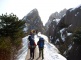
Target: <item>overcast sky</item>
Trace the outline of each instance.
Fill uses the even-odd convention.
[[[20,19],[21,19],[26,15],[32,10],[35,8],[38,10],[40,16],[42,21],[43,21],[44,25],[46,23],[48,19],[51,14],[57,11],[58,12],[64,9],[65,8],[69,9],[70,8],[74,8],[80,5],[81,4],[81,0],[0,0],[0,16],[3,12],[4,15],[7,11],[8,14],[12,13],[16,14],[19,18]]]

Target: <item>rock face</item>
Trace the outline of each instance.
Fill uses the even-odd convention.
[[[52,13],[49,18],[47,24],[46,22],[45,26],[48,30],[48,27],[53,20],[56,19],[61,19],[64,15],[65,14],[66,14],[67,9],[63,9],[63,10],[58,13],[59,12]]]
[[[34,9],[28,13],[28,14],[22,19],[26,21],[26,24],[25,24],[27,28],[24,29],[28,31],[26,32],[28,32],[33,29],[35,29],[41,32],[44,32],[44,27],[40,17],[38,13],[37,9]]]
[[[50,15],[48,22],[45,24],[46,30],[46,34],[52,41],[53,37],[53,34],[57,25],[61,18],[65,15],[67,10],[65,9],[63,10],[62,11],[58,13],[59,12],[56,12]]]
[[[51,35],[52,37],[52,41],[51,42],[56,45],[59,50],[60,50],[61,54],[63,54],[67,59],[68,60],[81,60],[81,56],[80,58],[81,54],[81,45],[75,44],[73,40],[72,41],[72,36],[76,29],[77,31],[80,26],[81,28],[81,6],[78,7],[74,9],[72,8],[68,10],[67,11],[65,16],[61,18],[61,19],[57,25],[56,25],[53,23],[55,26],[56,27],[51,30],[54,30],[53,34]],[[48,35],[49,37],[51,36],[49,35]],[[50,32],[49,30],[48,32]]]
[[[53,33],[54,33],[57,25],[60,20],[61,19],[53,19],[55,20],[51,21],[50,26],[49,24],[48,28],[46,32],[47,37],[48,36],[50,40],[52,40],[54,35]]]

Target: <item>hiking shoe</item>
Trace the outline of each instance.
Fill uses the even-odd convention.
[[[44,58],[45,57],[41,58],[44,59]]]
[[[34,59],[31,57],[30,57],[30,60]]]

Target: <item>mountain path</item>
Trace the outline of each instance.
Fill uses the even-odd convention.
[[[38,49],[39,51],[38,46],[36,46],[34,55],[34,59],[32,60],[42,60],[41,56],[39,59],[39,55],[38,51],[39,53]],[[26,56],[26,59],[24,60],[31,60],[30,57],[30,50],[29,48]]]

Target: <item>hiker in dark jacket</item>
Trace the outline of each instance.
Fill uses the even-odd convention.
[[[34,39],[34,32],[32,31],[31,30],[30,35],[28,38],[30,46],[29,45],[30,53],[30,59],[34,59],[34,52],[36,45]]]
[[[40,57],[42,53],[42,59],[44,59],[44,54],[43,56],[44,51],[43,53],[44,45],[44,39],[41,37],[40,36],[38,43],[37,44],[39,48],[39,57]]]

